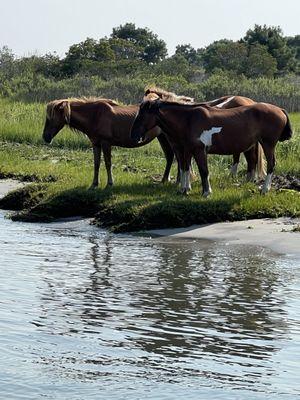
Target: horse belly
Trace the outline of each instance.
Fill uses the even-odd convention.
[[[229,131],[220,132],[220,133],[213,136],[212,139],[212,145],[207,147],[208,153],[215,154],[228,155],[240,153],[245,151],[249,149],[256,141],[253,135],[246,135],[241,132],[237,134],[233,134]]]

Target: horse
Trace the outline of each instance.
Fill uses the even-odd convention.
[[[207,197],[211,192],[207,162],[207,153],[228,155],[241,153],[246,151],[259,142],[263,149],[267,162],[267,173],[261,193],[266,194],[270,189],[275,163],[275,147],[278,141],[289,140],[292,136],[292,130],[289,118],[286,111],[274,105],[264,103],[260,103],[228,109],[215,108],[205,105],[182,104],[157,100],[147,100],[141,104],[131,130],[131,139],[138,143],[143,141],[148,130],[156,126],[164,130],[177,155],[182,177],[181,184],[183,193],[187,193],[190,189],[189,174],[191,158],[195,158],[201,178],[202,186],[202,196]]]
[[[137,143],[130,138],[130,129],[138,109],[138,105],[124,106],[119,104],[113,100],[102,98],[71,98],[67,99],[61,99],[52,101],[47,104],[45,125],[43,132],[43,138],[45,142],[50,143],[60,130],[66,125],[73,130],[82,132],[88,137],[93,147],[94,165],[94,175],[91,188],[97,188],[99,181],[99,173],[101,157],[101,150],[103,152],[107,174],[107,186],[113,185],[113,181],[111,161],[111,146],[117,146],[131,148],[139,147],[147,144],[157,137],[166,158],[166,167],[162,178],[162,182],[169,181],[170,171],[174,157],[174,153],[165,135],[159,127],[155,127],[147,132],[145,140],[141,143]]]
[[[150,86],[144,93],[143,101],[160,99],[165,101],[178,102],[188,104],[200,105],[220,108],[222,109],[226,109],[255,104],[255,101],[249,98],[241,96],[235,96],[227,95],[210,101],[202,102],[195,102],[193,98],[185,96],[178,96],[172,92],[168,92],[156,86]],[[266,173],[264,164],[263,153],[261,146],[258,142],[250,149],[244,152],[247,163],[247,181],[254,181],[255,177],[255,171],[257,170],[258,178],[263,178]],[[233,155],[233,163],[231,167],[231,172],[232,176],[236,176],[237,174],[240,157],[239,153]]]

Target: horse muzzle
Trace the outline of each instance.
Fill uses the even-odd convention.
[[[47,136],[47,134],[43,134],[43,140],[48,144],[50,144],[52,140],[52,136],[48,134]]]

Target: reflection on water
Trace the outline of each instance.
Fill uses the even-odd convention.
[[[163,240],[126,236],[111,235],[79,221],[50,224],[27,224],[15,223],[0,217],[0,254],[1,270],[0,293],[0,349],[1,353],[0,392],[5,398],[140,399],[172,399],[176,398],[199,399],[295,399],[300,393],[297,379],[300,372],[297,362],[300,349],[299,330],[299,265],[283,258],[278,258],[266,250],[252,247],[232,247],[215,243]]]

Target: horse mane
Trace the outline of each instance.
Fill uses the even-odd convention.
[[[186,96],[178,95],[173,92],[169,92],[165,90],[155,86],[151,86],[147,88],[146,89],[144,95],[144,101],[147,100],[154,100],[159,99],[163,101],[170,102],[174,102],[182,104],[189,104],[194,103],[194,99],[190,97]]]
[[[47,105],[46,112],[47,118],[51,119],[55,116],[55,111],[59,108],[63,110],[64,119],[68,125],[70,123],[71,113],[71,105],[74,103],[85,104],[89,104],[106,103],[112,106],[117,106],[120,104],[115,101],[111,99],[102,98],[94,97],[84,97],[80,98],[72,97],[73,98],[58,99],[51,101]]]

